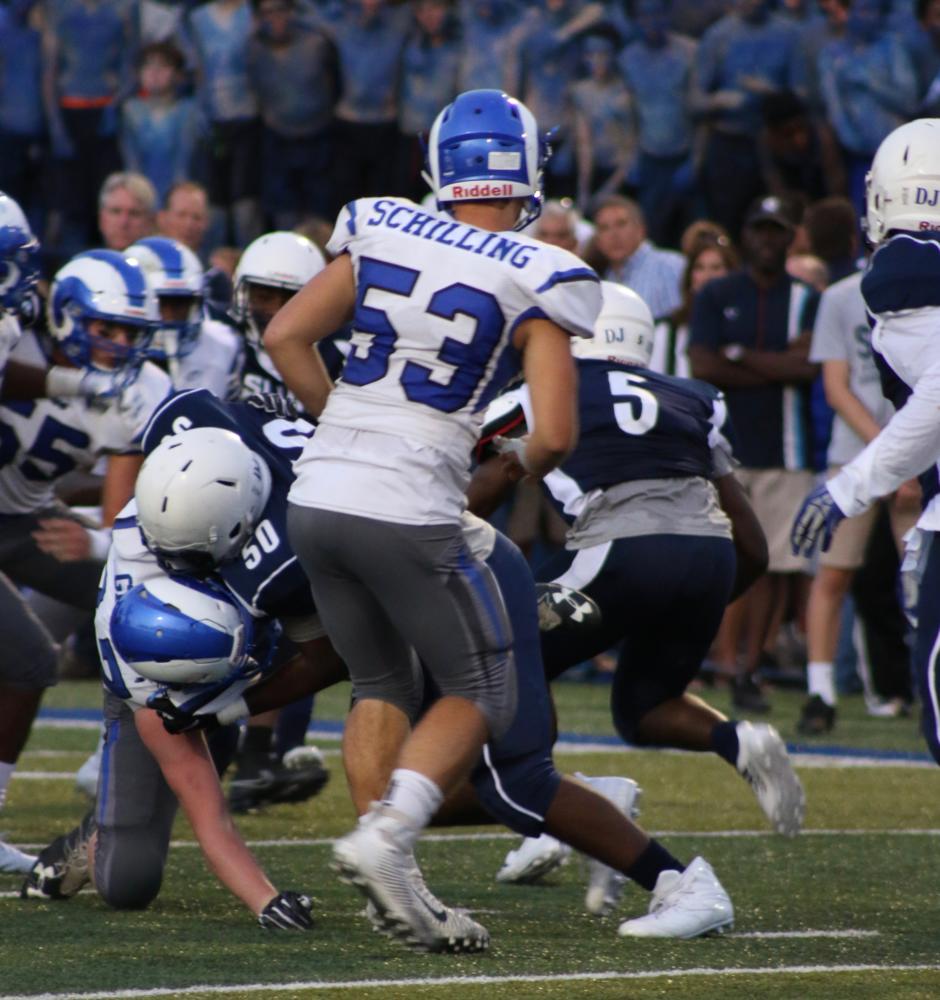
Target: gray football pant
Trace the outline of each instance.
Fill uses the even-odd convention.
[[[40,517],[70,517],[70,513],[66,507],[55,507],[32,515],[0,516],[0,681],[31,687],[47,687],[55,682],[57,647],[51,635],[20,594],[18,587],[27,587],[74,607],[91,612],[96,604],[98,584],[103,564],[94,560],[62,562],[40,551],[31,534],[37,527]]]
[[[396,705],[414,721],[422,705],[423,688],[416,652],[441,693],[473,701],[487,720],[491,740],[500,738],[513,719],[516,707],[515,671],[511,662],[512,631],[499,588],[488,566],[474,557],[465,544],[460,524],[405,525],[307,507],[289,506],[288,531],[292,547],[311,582],[314,600],[330,639],[348,667],[357,699],[377,699]]]

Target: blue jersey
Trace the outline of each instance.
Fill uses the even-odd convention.
[[[299,617],[313,615],[314,609],[308,580],[289,547],[286,523],[288,489],[293,481],[292,464],[315,429],[308,421],[278,418],[244,403],[224,403],[207,390],[198,389],[174,395],[155,411],[143,435],[143,451],[148,455],[166,436],[184,432],[194,427],[217,427],[234,432],[254,451],[263,457],[271,472],[272,482],[271,494],[253,535],[237,558],[220,565],[218,572],[225,584],[251,612],[276,617]]]

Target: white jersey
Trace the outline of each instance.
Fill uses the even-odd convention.
[[[153,554],[145,546],[138,526],[136,502],[132,500],[123,508],[114,522],[111,546],[99,589],[99,600],[95,616],[95,628],[101,660],[103,685],[113,694],[126,701],[135,710],[146,706],[148,697],[164,688],[162,684],[142,677],[120,657],[111,639],[111,616],[116,605],[123,596],[135,586],[166,575]],[[199,709],[195,714],[213,714],[240,697],[254,679],[242,678],[235,681],[217,696]],[[203,690],[198,684],[171,689],[166,692],[177,705],[184,707]]]
[[[289,496],[293,503],[402,523],[419,524],[457,522],[463,508],[471,455],[487,404],[519,370],[521,359],[511,342],[516,326],[531,318],[546,318],[573,335],[589,337],[602,302],[598,276],[573,254],[518,233],[484,231],[399,198],[360,199],[343,208],[327,249],[332,254],[350,253],[358,289],[349,357],[321,417],[317,434],[295,465],[297,480]]]
[[[13,401],[0,405],[0,514],[28,514],[41,509],[53,501],[55,482],[76,468],[91,470],[102,454],[138,453],[140,436],[152,412],[172,389],[169,377],[153,364],[146,362],[137,378],[115,399],[91,401],[80,398]]]
[[[21,335],[21,327],[14,315],[4,312],[0,312],[0,380],[10,354],[18,343]]]
[[[228,325],[218,320],[206,319],[201,324],[200,333],[192,350],[179,360],[171,359],[167,365],[174,389],[178,391],[189,389],[205,388],[221,399],[231,399],[238,395],[244,351],[241,337]]]

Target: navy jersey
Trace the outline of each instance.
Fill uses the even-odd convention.
[[[271,495],[252,536],[237,558],[224,563],[219,569],[219,574],[227,586],[251,611],[276,617],[299,617],[314,614],[314,608],[308,580],[289,546],[286,523],[288,490],[293,481],[292,464],[314,431],[313,424],[301,419],[291,420],[275,417],[245,403],[220,401],[207,390],[200,389],[180,393],[171,397],[155,411],[143,435],[142,448],[147,455],[167,436],[183,432],[194,427],[219,427],[234,432],[254,451],[263,457],[271,471],[272,481]]]
[[[279,393],[297,401],[286,387],[266,351],[246,340],[244,358],[241,377],[241,397],[257,393]],[[317,347],[324,362],[328,375],[335,381],[342,370],[349,347],[350,330],[348,324],[319,343]]]

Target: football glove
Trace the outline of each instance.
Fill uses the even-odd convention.
[[[302,931],[311,929],[313,925],[312,911],[312,901],[308,896],[291,891],[284,891],[269,902],[258,916],[258,924],[265,929],[300,930]]]
[[[795,518],[791,532],[791,547],[794,555],[811,556],[821,539],[821,551],[828,551],[836,526],[846,517],[827,488],[824,484],[815,488],[804,500]]]
[[[252,394],[244,398],[243,402],[270,415],[292,420],[300,418],[300,411],[294,402],[287,397],[278,393],[267,392]]]
[[[157,712],[161,719],[165,730],[170,734],[175,735],[195,730],[214,728],[219,724],[215,714],[199,714],[181,709],[165,694],[156,694],[149,697],[147,701],[147,706]]]

